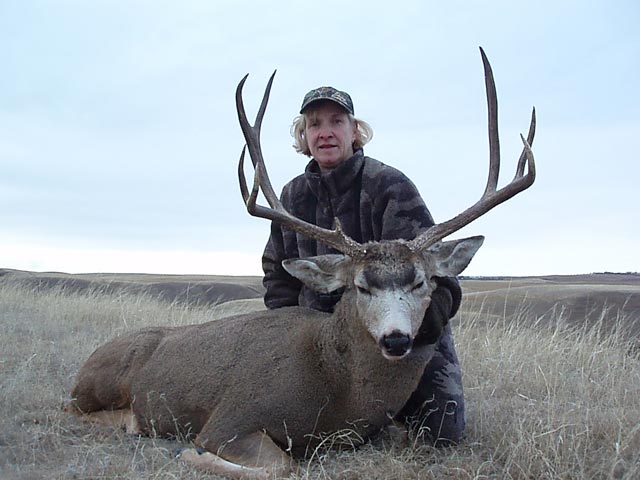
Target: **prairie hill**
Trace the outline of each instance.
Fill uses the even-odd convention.
[[[546,324],[550,322],[561,325],[590,328],[596,326],[609,330],[619,327],[624,335],[633,338],[640,338],[640,274],[592,274],[579,275],[478,279],[463,279],[464,298],[460,317],[473,314],[481,321],[511,321],[519,319]]]
[[[81,274],[70,274],[58,272],[34,272],[18,270],[0,269],[0,280],[17,283],[38,289],[60,288],[70,292],[80,292],[84,290],[92,290],[107,293],[105,294],[124,292],[135,294],[145,294],[171,302],[177,301],[192,304],[216,304],[234,300],[262,298],[264,290],[261,277],[237,276],[174,275],[101,273]]]

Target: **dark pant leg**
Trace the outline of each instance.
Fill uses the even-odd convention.
[[[437,446],[442,446],[454,444],[460,441],[464,435],[465,421],[464,400],[461,369],[456,353],[450,326],[447,324],[437,344],[434,356],[427,366],[416,390],[396,418],[406,422],[419,434],[431,440]]]

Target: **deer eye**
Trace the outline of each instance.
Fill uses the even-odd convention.
[[[414,285],[412,289],[414,291],[421,289],[424,285],[425,284],[424,281],[420,281],[420,282]]]
[[[364,295],[370,295],[370,291],[365,288],[361,286],[357,285],[356,287],[358,292]]]

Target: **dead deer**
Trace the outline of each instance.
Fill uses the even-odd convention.
[[[248,123],[242,100],[243,78],[236,91],[237,112],[256,175],[250,191],[244,177],[244,149],[239,162],[240,187],[249,214],[271,220],[331,246],[343,253],[284,261],[285,270],[321,293],[346,288],[332,315],[296,306],[245,314],[193,326],[149,328],[121,336],[98,348],[81,368],[72,392],[71,409],[103,423],[126,425],[129,432],[192,437],[198,449],[183,450],[181,458],[211,472],[237,478],[269,478],[288,474],[292,467],[290,453],[303,454],[317,445],[323,435],[351,429],[362,442],[382,429],[408,401],[433,353],[433,345],[413,345],[430,300],[435,276],[455,276],[462,273],[484,240],[479,236],[450,241],[441,240],[530,186],[536,177],[531,147],[535,129],[535,109],[532,114],[529,133],[512,182],[498,190],[499,153],[496,92],[491,68],[482,48],[489,116],[490,168],[485,191],[477,203],[446,222],[434,226],[414,239],[359,244],[344,234],[337,223],[332,231],[302,221],[284,210],[270,183],[261,152],[260,130],[274,76],[269,81],[253,127]],[[270,206],[256,203],[260,189]],[[444,325],[429,325],[438,333]]]

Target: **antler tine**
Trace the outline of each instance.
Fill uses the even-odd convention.
[[[480,48],[485,74],[485,81],[488,109],[488,124],[490,151],[490,164],[487,182],[484,193],[475,204],[451,219],[433,226],[410,242],[410,248],[416,251],[423,250],[452,233],[460,229],[480,217],[499,204],[509,199],[531,186],[535,179],[535,165],[533,153],[531,147],[535,134],[536,121],[535,108],[533,110],[527,140],[521,135],[524,147],[519,159],[515,175],[512,181],[501,189],[497,189],[500,164],[500,154],[498,126],[497,97],[493,75],[490,64],[482,48]]]
[[[365,250],[363,246],[346,235],[337,218],[335,229],[331,230],[322,228],[298,218],[286,211],[272,187],[265,167],[260,144],[260,128],[265,113],[272,84],[276,72],[274,72],[268,82],[262,102],[256,117],[254,127],[249,124],[244,107],[242,96],[242,90],[248,74],[240,81],[236,90],[236,102],[239,121],[245,138],[246,144],[241,153],[238,168],[239,181],[241,193],[248,211],[250,215],[271,220],[304,235],[326,244],[335,249],[352,257],[364,256]],[[255,170],[252,190],[249,192],[244,172],[244,159],[247,148]],[[257,198],[259,190],[261,190],[271,208],[257,204]]]
[[[536,122],[536,114],[535,107],[533,107],[532,112],[530,126],[526,142],[530,148],[533,143],[534,138],[535,134]],[[514,181],[518,176],[522,176],[524,173],[524,169],[527,163],[527,149],[525,145],[520,156],[517,167],[516,174]],[[535,164],[530,164],[528,169],[533,169],[535,177]]]
[[[499,178],[500,162],[500,149],[498,127],[498,108],[494,77],[490,64],[483,49],[480,47],[481,56],[485,73],[485,84],[487,97],[488,115],[488,126],[490,159],[490,165],[487,183],[485,190],[485,194],[496,190]]]
[[[265,113],[272,85],[276,72],[274,71],[269,80],[259,109],[256,115],[256,119],[253,126],[249,124],[244,107],[242,95],[243,86],[246,81],[248,74],[243,77],[236,90],[236,102],[239,121],[246,141],[246,146],[249,150],[250,157],[256,171],[264,170],[260,140],[260,136],[262,121]],[[263,171],[261,176],[264,182],[261,187],[270,205],[274,206],[270,199],[277,197],[268,177]]]
[[[246,180],[244,174],[244,158],[246,150],[246,145],[242,150],[241,154],[238,167],[238,173],[241,193],[246,206],[249,211],[254,211],[256,202],[259,190],[259,176],[257,170],[254,176],[254,184],[251,193],[249,193],[247,186]]]

